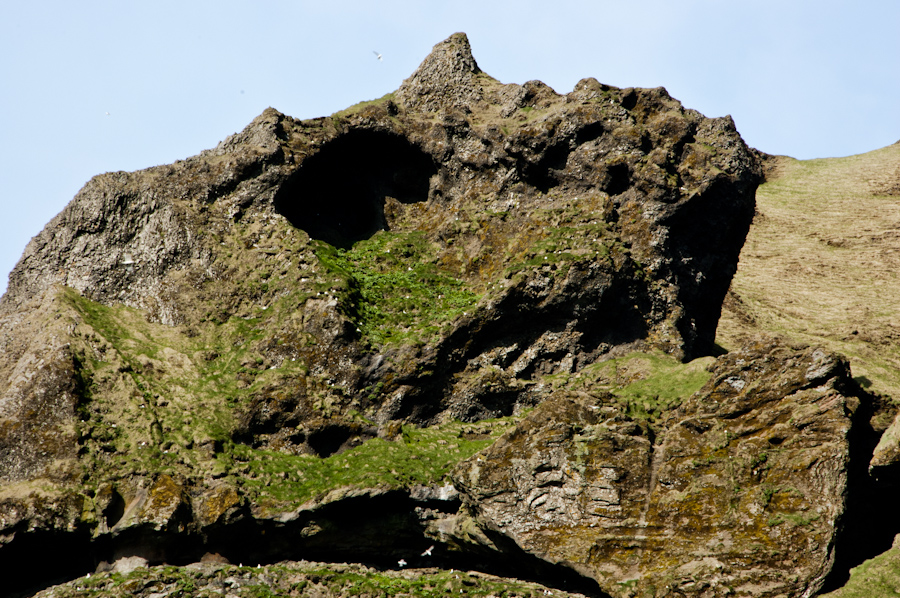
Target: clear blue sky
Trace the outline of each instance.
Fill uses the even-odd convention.
[[[900,141],[900,3],[896,0],[819,1],[765,0],[646,0],[628,3],[617,0],[418,1],[193,0],[115,1],[11,0],[0,3],[0,290],[6,289],[7,276],[27,244],[93,175],[108,171],[140,169],[192,156],[242,128],[269,105],[298,118],[322,116],[395,90],[437,43],[457,31],[467,32],[480,68],[505,83],[540,79],[561,93],[568,93],[579,79],[590,76],[614,86],[666,87],[675,98],[710,117],[731,114],[747,143],[766,152],[804,158],[852,155]],[[376,60],[373,50],[383,53],[383,63]]]

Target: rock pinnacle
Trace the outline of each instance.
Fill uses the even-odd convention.
[[[474,103],[482,99],[482,88],[476,77],[482,72],[474,59],[466,33],[455,33],[447,39],[434,46],[433,50],[412,75],[404,81],[396,94],[396,100],[409,110],[421,112],[435,112],[451,108],[468,109]]]

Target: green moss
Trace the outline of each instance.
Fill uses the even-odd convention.
[[[635,352],[625,356],[596,363],[588,366],[577,375],[564,374],[548,379],[554,386],[588,390],[606,390],[612,393],[631,417],[653,421],[658,418],[666,411],[678,406],[683,400],[699,390],[709,380],[710,374],[706,368],[714,359],[710,357],[698,359],[686,364],[660,352]]]
[[[360,102],[333,114],[332,117],[343,118],[357,113],[370,106],[375,106],[384,104],[393,99],[395,92],[391,92],[378,99]]]
[[[801,513],[779,513],[768,520],[768,525],[774,527],[782,524],[787,523],[793,526],[801,527],[805,527],[818,520],[820,516],[814,513],[809,515],[805,515]]]
[[[845,586],[831,593],[822,595],[822,598],[870,598],[884,596],[897,596],[900,592],[897,591],[900,586],[900,548],[896,545],[884,553],[864,562],[850,571],[850,578]]]
[[[268,498],[282,504],[299,504],[338,488],[347,487],[382,487],[399,488],[417,485],[429,485],[441,482],[455,465],[490,444],[515,423],[511,417],[470,424],[455,422],[428,428],[403,427],[401,436],[395,442],[378,438],[372,439],[355,448],[324,458],[308,455],[291,455],[269,450],[261,450],[242,445],[234,447],[235,466],[246,472],[244,479],[245,490],[260,498]]]
[[[137,569],[127,574],[104,573],[80,579],[54,588],[54,595],[60,598],[116,598],[162,590],[169,596],[204,596],[221,595],[223,584],[228,583],[229,594],[243,598],[267,598],[309,595],[385,597],[396,596],[431,598],[454,596],[538,598],[549,593],[545,587],[532,583],[508,580],[458,571],[419,570],[399,572],[381,572],[361,567],[286,562],[262,567],[226,566],[204,572],[190,569],[167,566]]]
[[[357,326],[364,340],[374,346],[392,345],[404,343],[426,343],[435,338],[443,327],[476,306],[479,296],[468,288],[464,281],[438,265],[436,249],[421,232],[396,233],[381,231],[368,240],[358,242],[348,251],[320,242],[316,246],[315,251],[321,263],[332,277],[325,292],[334,291],[339,298],[342,310]]]

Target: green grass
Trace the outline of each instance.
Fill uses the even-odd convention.
[[[175,328],[148,322],[143,312],[123,306],[106,307],[87,299],[68,289],[65,296],[91,330],[83,340],[91,349],[84,350],[85,387],[90,399],[82,408],[83,457],[94,478],[115,477],[119,471],[129,470],[151,473],[174,473],[199,467],[198,474],[207,466],[219,467],[205,454],[196,450],[208,441],[227,443],[234,427],[235,414],[258,388],[276,381],[287,382],[306,374],[306,366],[300,362],[285,361],[276,371],[259,365],[263,358],[252,350],[253,343],[267,338],[261,318],[231,318],[223,324],[208,322],[203,333],[190,339]]]
[[[649,353],[635,352],[625,356],[592,364],[575,376],[565,375],[554,380],[555,385],[565,385],[573,389],[604,390],[611,392],[627,414],[633,418],[654,421],[667,411],[679,405],[683,400],[699,390],[709,379],[711,375],[706,368],[714,359],[710,357],[698,359],[686,364],[660,352]]]
[[[401,572],[381,572],[354,566],[330,566],[319,563],[300,563],[287,562],[266,566],[225,566],[205,571],[169,566],[139,568],[129,573],[103,573],[75,580],[53,588],[56,598],[122,598],[138,594],[145,595],[163,591],[169,596],[221,596],[223,584],[227,584],[228,594],[243,598],[275,598],[311,595],[342,596],[441,598],[448,596],[464,596],[504,598],[508,597],[535,598],[546,595],[546,588],[533,583],[505,580],[459,571],[412,570]]]
[[[890,550],[864,562],[850,571],[850,578],[845,586],[833,592],[822,595],[822,598],[869,598],[892,597],[900,596],[900,547],[894,546]]]
[[[395,95],[393,91],[379,98],[372,100],[359,102],[347,108],[334,113],[332,117],[342,118],[349,116],[358,112],[369,106],[377,105],[381,105],[393,99],[394,95]]]
[[[437,262],[437,251],[421,232],[397,233],[382,231],[367,240],[358,242],[348,251],[320,242],[316,245],[316,256],[334,278],[330,285],[337,293],[344,313],[355,322],[364,340],[374,346],[394,345],[404,343],[426,343],[436,338],[443,327],[476,306],[479,296],[468,288],[464,282],[439,266]]]
[[[235,465],[246,464],[245,490],[260,498],[268,498],[282,504],[300,504],[336,488],[349,487],[378,487],[401,488],[417,485],[429,485],[441,482],[455,465],[493,442],[516,423],[511,417],[470,424],[455,422],[427,428],[403,427],[402,435],[393,441],[375,438],[347,451],[324,458],[308,455],[291,455],[274,451],[253,449],[244,445],[234,447]]]

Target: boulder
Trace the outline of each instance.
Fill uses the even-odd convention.
[[[466,506],[486,534],[505,537],[527,552],[549,562],[562,564],[596,580],[602,589],[615,597],[689,595],[810,596],[820,589],[833,564],[836,538],[845,512],[851,456],[850,430],[862,402],[870,399],[852,382],[846,360],[817,348],[797,350],[772,344],[760,344],[721,357],[710,367],[713,376],[703,388],[650,427],[627,417],[608,395],[561,393],[544,402],[502,439],[458,466],[452,476]]]

